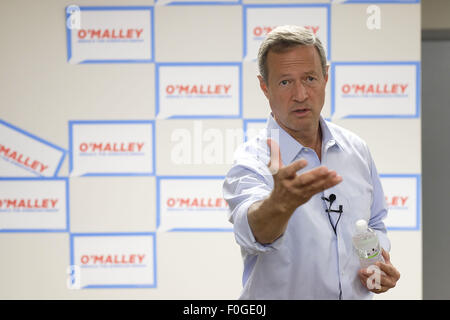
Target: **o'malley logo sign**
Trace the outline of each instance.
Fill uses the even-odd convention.
[[[241,113],[241,64],[233,63],[212,64],[204,63],[190,64],[187,63],[183,64],[157,64],[157,118],[208,116],[209,117],[238,117]]]
[[[68,53],[68,61],[71,63],[88,63],[111,62],[125,63],[128,62],[153,62],[153,7],[80,7],[72,5],[66,8],[67,49]]]
[[[388,208],[388,215],[384,222],[389,229],[400,229],[415,230],[419,229],[421,201],[421,182],[420,175],[380,175],[382,185],[385,196],[385,200]]]
[[[332,118],[361,117],[417,117],[419,110],[419,66],[415,63],[333,63],[331,71],[332,79]]]
[[[154,172],[154,142],[154,121],[69,121],[69,128],[70,150],[69,166],[71,176],[96,175],[152,175]]]
[[[245,41],[244,48],[244,59],[252,60],[256,59],[259,48],[263,40],[271,30],[278,26],[287,25],[300,25],[310,30],[313,34],[319,38],[327,51],[329,35],[329,7],[327,4],[307,5],[297,4],[299,5],[248,5],[244,6],[245,23],[244,28]]]
[[[63,149],[39,137],[0,119],[0,177],[52,177],[57,176],[58,172],[67,152]]]
[[[67,231],[69,213],[68,198],[68,182],[67,178],[4,178],[0,180],[0,231],[10,230],[11,231]]]
[[[154,233],[109,233],[105,234],[71,234],[71,269],[70,280],[68,283],[70,289],[95,288],[104,288],[145,287],[152,288],[156,287],[156,242]]]
[[[159,198],[158,201],[158,218],[157,225],[160,230],[231,230],[232,225],[228,221],[228,214],[229,208],[227,203],[223,198],[221,189],[223,178],[215,177],[162,177],[158,179],[157,185]]]

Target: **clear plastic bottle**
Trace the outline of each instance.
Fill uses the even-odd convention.
[[[352,239],[354,247],[357,253],[360,260],[360,264],[363,269],[375,264],[377,261],[385,262],[381,252],[381,248],[378,237],[375,231],[368,227],[368,224],[366,220],[361,219],[356,222],[356,232]]]

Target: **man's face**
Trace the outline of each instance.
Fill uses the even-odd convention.
[[[298,46],[280,53],[269,51],[266,62],[268,73],[267,84],[259,75],[260,86],[269,101],[272,112],[280,126],[290,133],[307,134],[316,130],[319,122],[320,113],[324,104],[325,92],[325,88],[328,78],[328,71],[325,77],[323,73],[318,52],[314,46]]]

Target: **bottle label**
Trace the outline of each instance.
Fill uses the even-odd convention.
[[[367,259],[371,259],[374,258],[379,255],[380,251],[379,253],[379,248],[377,252],[376,252],[372,255],[367,257]]]

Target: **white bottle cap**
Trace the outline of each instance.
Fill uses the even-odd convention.
[[[363,233],[367,231],[368,225],[367,221],[363,219],[361,219],[356,222],[356,232],[359,233]]]

